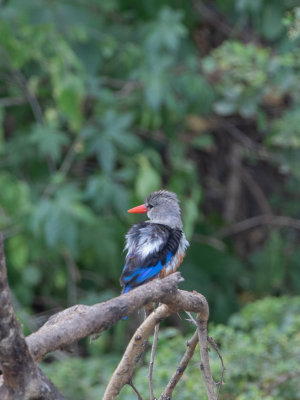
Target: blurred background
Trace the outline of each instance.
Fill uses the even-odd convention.
[[[146,2],[135,0],[1,0],[0,6],[0,229],[4,232],[9,280],[16,310],[26,333],[36,330],[51,314],[76,303],[93,304],[120,295],[119,277],[124,263],[124,234],[140,217],[127,214],[127,209],[140,204],[151,191],[163,188],[176,192],[181,200],[185,232],[191,244],[180,270],[185,280],[180,288],[199,291],[207,297],[211,312],[211,333],[219,343],[227,365],[223,399],[300,399],[299,374],[300,346],[300,299],[296,297],[300,289],[300,111],[300,9],[298,0],[225,0],[212,1],[154,0]],[[104,387],[138,321],[133,317],[120,323],[91,344],[84,341],[73,349],[73,357],[58,353],[50,357],[44,369],[71,399],[100,399]],[[157,362],[157,388],[167,383],[171,365],[175,365],[184,350],[183,336],[192,330],[182,318],[171,319],[162,334]],[[202,391],[196,359],[176,395],[179,399],[190,399]],[[147,393],[146,373],[143,366],[137,377],[142,392]],[[134,398],[131,390],[123,390],[120,400]],[[212,365],[217,375],[220,369],[217,357]]]

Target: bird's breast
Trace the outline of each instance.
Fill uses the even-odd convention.
[[[182,262],[185,254],[180,251],[178,251],[174,257],[169,261],[160,273],[160,278],[163,278],[175,272],[177,272],[176,271]]]

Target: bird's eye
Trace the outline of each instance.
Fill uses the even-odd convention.
[[[153,207],[153,205],[149,204],[147,206],[148,209],[152,209]]]

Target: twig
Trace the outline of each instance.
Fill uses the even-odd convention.
[[[198,335],[200,347],[200,353],[201,361],[200,368],[203,374],[206,386],[208,400],[216,400],[215,387],[211,372],[208,354],[209,350],[207,338],[207,317],[200,312],[197,316]]]
[[[137,389],[133,383],[133,382],[131,379],[128,383],[129,387],[130,385],[136,394],[138,399],[139,400],[143,400],[142,397]]]
[[[79,271],[74,259],[70,251],[66,248],[62,249],[62,254],[67,267],[68,275],[67,290],[68,304],[72,304],[76,303],[77,299],[77,288],[76,283],[79,278]]]
[[[218,233],[218,237],[226,237],[238,234],[242,232],[253,228],[262,225],[271,225],[275,226],[292,228],[300,231],[300,220],[293,218],[285,216],[281,216],[269,215],[265,214],[249,218],[228,226],[222,229]]]
[[[222,356],[221,355],[217,345],[213,339],[212,337],[207,336],[207,340],[214,349],[218,355],[220,359],[222,369],[220,381],[215,384],[219,386],[218,387],[216,399],[217,400],[219,399],[220,390],[222,383],[223,385],[223,380],[225,369],[225,367]],[[191,313],[187,312],[187,313],[189,317],[188,321],[197,326],[197,322],[196,321],[193,317]]]
[[[194,353],[196,346],[198,342],[198,334],[197,329],[194,334],[190,340],[186,343],[187,348],[186,351],[174,373],[159,399],[160,400],[167,400],[171,399],[172,395],[173,392],[176,386],[183,374],[188,364]]]
[[[232,138],[238,142],[244,147],[252,152],[255,152],[257,157],[264,160],[267,159],[275,159],[274,155],[269,153],[266,148],[262,145],[257,143],[248,136],[241,130],[235,125],[227,119],[222,118],[221,120],[217,121],[217,123],[213,120],[210,122],[215,125],[221,129],[226,131]]]
[[[6,50],[2,45],[0,48],[2,55],[2,59],[10,70],[11,75],[19,87],[22,91],[30,106],[35,119],[38,124],[44,125],[44,118],[41,106],[35,94],[29,89],[28,84],[26,78],[20,70],[16,70],[13,66],[9,55]],[[47,155],[47,164],[50,172],[54,172],[56,169],[55,164],[51,157]]]
[[[149,380],[150,396],[150,400],[155,400],[155,398],[153,388],[153,372],[154,362],[157,345],[159,328],[160,325],[156,323],[154,331],[153,342],[151,352],[149,370]]]
[[[265,194],[261,188],[251,174],[244,168],[242,170],[242,178],[248,189],[251,194],[256,201],[262,213],[265,214],[271,215],[273,214],[272,209],[267,198]]]
[[[36,120],[40,125],[44,125],[44,118],[41,107],[37,98],[34,93],[29,90],[28,86],[27,81],[23,74],[20,71],[16,70],[12,70],[11,73],[14,78],[26,97],[29,104],[31,108],[33,114]],[[53,159],[49,156],[46,157],[48,166],[50,172],[54,172],[56,168]]]
[[[144,350],[143,344],[147,339],[154,328],[156,324],[160,323],[166,317],[181,310],[186,310],[196,312],[204,319],[207,320],[209,314],[207,301],[202,295],[196,292],[191,293],[186,291],[178,290],[173,296],[169,296],[165,301],[166,304],[163,304],[156,308],[140,326],[135,333],[127,347],[122,359],[114,372],[106,389],[103,400],[111,400],[115,399],[124,385],[130,381],[135,367],[141,356]],[[209,397],[209,400],[216,400],[210,397]],[[206,379],[204,384],[207,384]]]
[[[70,169],[77,152],[77,148],[80,143],[80,140],[76,139],[71,145],[66,154],[57,172],[63,175],[66,175]],[[56,186],[52,183],[51,183],[46,186],[46,187],[43,192],[42,196],[45,198],[49,197],[54,191]]]
[[[13,77],[21,89],[24,93],[29,103],[33,113],[36,120],[40,125],[44,124],[44,119],[41,107],[34,93],[29,90],[26,78],[25,77],[19,70],[15,70],[13,69],[12,68],[11,73]]]
[[[216,400],[220,399],[219,398],[220,390],[223,383],[224,374],[225,372],[225,367],[222,356],[221,355],[217,345],[213,339],[213,338],[208,336],[207,339],[210,344],[216,352],[218,355],[221,363],[222,369],[220,380],[220,381],[216,383],[218,386],[217,395]]]
[[[200,234],[196,233],[198,234],[194,234],[192,239],[193,241],[194,242],[203,243],[218,250],[223,251],[226,249],[226,244],[225,246],[224,242],[217,238]]]
[[[201,361],[200,368],[203,374],[206,385],[208,400],[217,400],[218,398],[215,394],[214,388],[215,384],[213,380],[210,368],[208,353],[209,351],[208,342],[207,327],[208,315],[204,313],[198,313],[196,321],[190,312],[186,312],[189,317],[188,321],[197,326],[197,330],[198,338],[200,346],[200,353]],[[221,360],[222,366],[223,368],[223,360]]]
[[[243,160],[243,148],[240,144],[233,142],[228,158],[229,168],[229,173],[227,182],[226,187],[226,191],[223,214],[224,218],[227,222],[231,222],[235,221],[239,203],[240,199],[241,185],[241,168]]]

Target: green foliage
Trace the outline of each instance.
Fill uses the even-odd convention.
[[[220,398],[224,399],[249,400],[276,400],[299,399],[299,382],[297,377],[300,372],[299,367],[300,345],[299,331],[300,327],[300,297],[284,298],[268,298],[248,305],[238,314],[233,315],[230,319],[227,326],[222,325],[210,326],[209,333],[218,344],[221,353],[226,367]],[[58,361],[42,366],[46,372],[69,398],[75,399],[101,397],[112,372],[118,361],[118,355],[104,355],[84,360],[72,358],[62,362]],[[160,331],[154,371],[154,385],[156,397],[160,394],[179,362],[185,350],[185,339],[175,328],[168,328]],[[206,398],[205,389],[199,367],[199,351],[197,346],[194,356],[176,389],[174,393],[174,399]],[[134,383],[145,399],[148,395],[148,370],[149,354],[144,363],[140,368],[135,376]],[[220,376],[220,361],[212,349],[210,356],[214,378],[218,380]],[[117,399],[129,399],[134,397],[131,387],[124,387]],[[89,346],[94,347],[101,346],[101,342],[107,340],[105,335]]]
[[[298,235],[294,229],[248,231],[226,239],[218,234],[227,223],[222,217],[227,204],[232,144],[237,141],[243,145],[242,171],[246,169],[251,174],[275,214],[299,218],[299,148],[300,64],[299,37],[288,32],[297,32],[298,10],[295,0],[285,2],[242,0],[216,1],[212,10],[220,26],[188,4],[179,0],[140,2],[133,0],[80,1],[10,0],[1,5],[0,28],[0,188],[0,228],[5,234],[9,281],[14,294],[26,312],[42,311],[78,302],[88,303],[119,294],[119,277],[124,261],[124,234],[137,217],[127,216],[126,209],[142,202],[153,189],[165,188],[175,191],[181,200],[185,232],[191,244],[183,265],[184,288],[203,292],[208,298],[214,320],[224,321],[245,302],[266,294],[298,293],[300,289]],[[241,173],[240,187],[241,193],[234,222],[265,212],[256,190],[249,190]],[[124,339],[125,324],[112,336]],[[228,125],[232,124],[240,130],[234,133]]]
[[[271,67],[270,58],[270,50],[266,48],[260,48],[251,44],[245,45],[240,42],[232,41],[227,41],[215,50],[203,61],[203,65],[207,73],[213,74],[217,72],[223,74],[217,87],[222,98],[216,102],[214,106],[216,112],[221,115],[231,115],[240,112],[242,116],[247,117],[253,116],[257,111],[257,107],[267,89],[267,85],[268,71]]]
[[[289,30],[288,32],[291,39],[294,40],[298,38],[300,34],[300,9],[299,7],[295,7],[294,9],[286,14],[286,18],[284,20],[284,24],[288,26]]]

